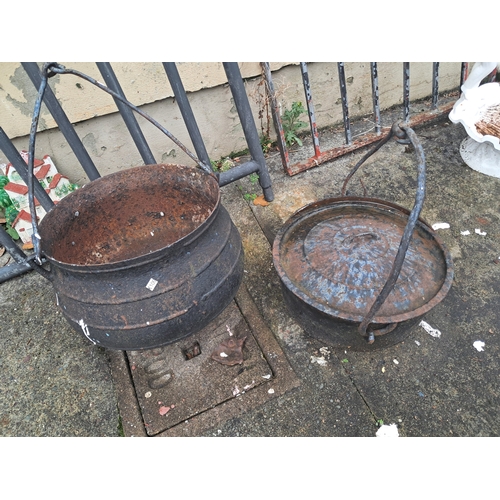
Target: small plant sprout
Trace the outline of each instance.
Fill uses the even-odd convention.
[[[306,111],[301,102],[293,102],[291,109],[287,109],[283,112],[282,121],[283,130],[287,146],[289,147],[296,143],[300,146],[302,146],[302,140],[296,135],[301,128],[307,127],[307,123],[298,119],[299,117],[306,112]]]
[[[257,197],[258,196],[254,193],[247,193],[245,194],[244,195],[244,199],[247,201],[252,201],[256,199]]]
[[[273,144],[272,141],[268,135],[263,135],[262,137],[261,135],[260,141],[261,147],[264,154],[267,154],[270,150]]]
[[[218,160],[211,160],[211,162],[212,168],[218,171],[223,172],[227,171],[235,165],[234,161],[229,157],[225,157]]]
[[[256,184],[259,179],[259,175],[257,173],[253,173],[249,175],[249,179],[252,184]]]

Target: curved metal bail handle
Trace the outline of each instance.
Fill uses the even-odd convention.
[[[48,77],[55,75],[49,69],[56,63],[45,63],[42,69],[41,82],[37,98],[35,104],[30,133],[28,157],[28,199],[30,211],[32,227],[32,239],[34,250],[34,260],[38,266],[42,265],[40,241],[42,241],[38,230],[37,217],[34,196],[34,169],[35,147],[36,136],[41,106],[47,83]]]
[[[358,328],[359,333],[366,338],[368,325],[387,298],[393,289],[401,271],[412,236],[425,199],[425,190],[426,174],[425,157],[423,149],[415,133],[410,127],[400,123],[401,124],[394,124],[391,130],[400,139],[408,138],[414,147],[417,156],[418,164],[417,190],[415,197],[415,204],[409,216],[400,244],[399,248],[387,281],[372,305],[368,313]],[[375,339],[374,332],[368,332],[368,343],[373,343]]]
[[[377,151],[385,144],[391,139],[395,132],[396,124],[394,124],[391,128],[389,132],[386,137],[381,140],[364,156],[361,159],[351,170],[345,179],[341,191],[341,196],[346,196],[346,191],[347,185],[350,180],[357,171],[365,161]]]
[[[50,65],[51,77],[54,74],[71,74],[79,77],[85,80],[111,95],[129,107],[155,126],[178,146],[202,169],[207,173],[215,177],[217,177],[211,168],[200,160],[192,153],[174,136],[158,122],[146,113],[134,105],[119,94],[115,92],[91,77],[76,70],[68,69],[62,65],[55,63],[49,63]]]

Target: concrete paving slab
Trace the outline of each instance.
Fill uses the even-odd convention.
[[[104,350],[91,344],[84,338],[77,335],[57,309],[51,284],[39,275],[32,272],[0,284],[0,436],[120,436],[119,413],[107,355]]]

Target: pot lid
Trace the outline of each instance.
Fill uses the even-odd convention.
[[[284,285],[307,304],[327,314],[341,319],[358,322],[363,320],[388,278],[408,219],[408,211],[402,207],[376,199],[343,197],[325,200],[304,207],[291,217],[278,233],[274,242],[273,255],[275,266]],[[382,324],[403,321],[422,314],[429,310],[442,300],[451,286],[453,275],[451,257],[431,228],[420,219],[415,228],[400,274],[392,291],[371,322]]]

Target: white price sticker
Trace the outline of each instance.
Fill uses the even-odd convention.
[[[146,286],[149,290],[153,291],[156,286],[158,282],[158,281],[151,278]]]

